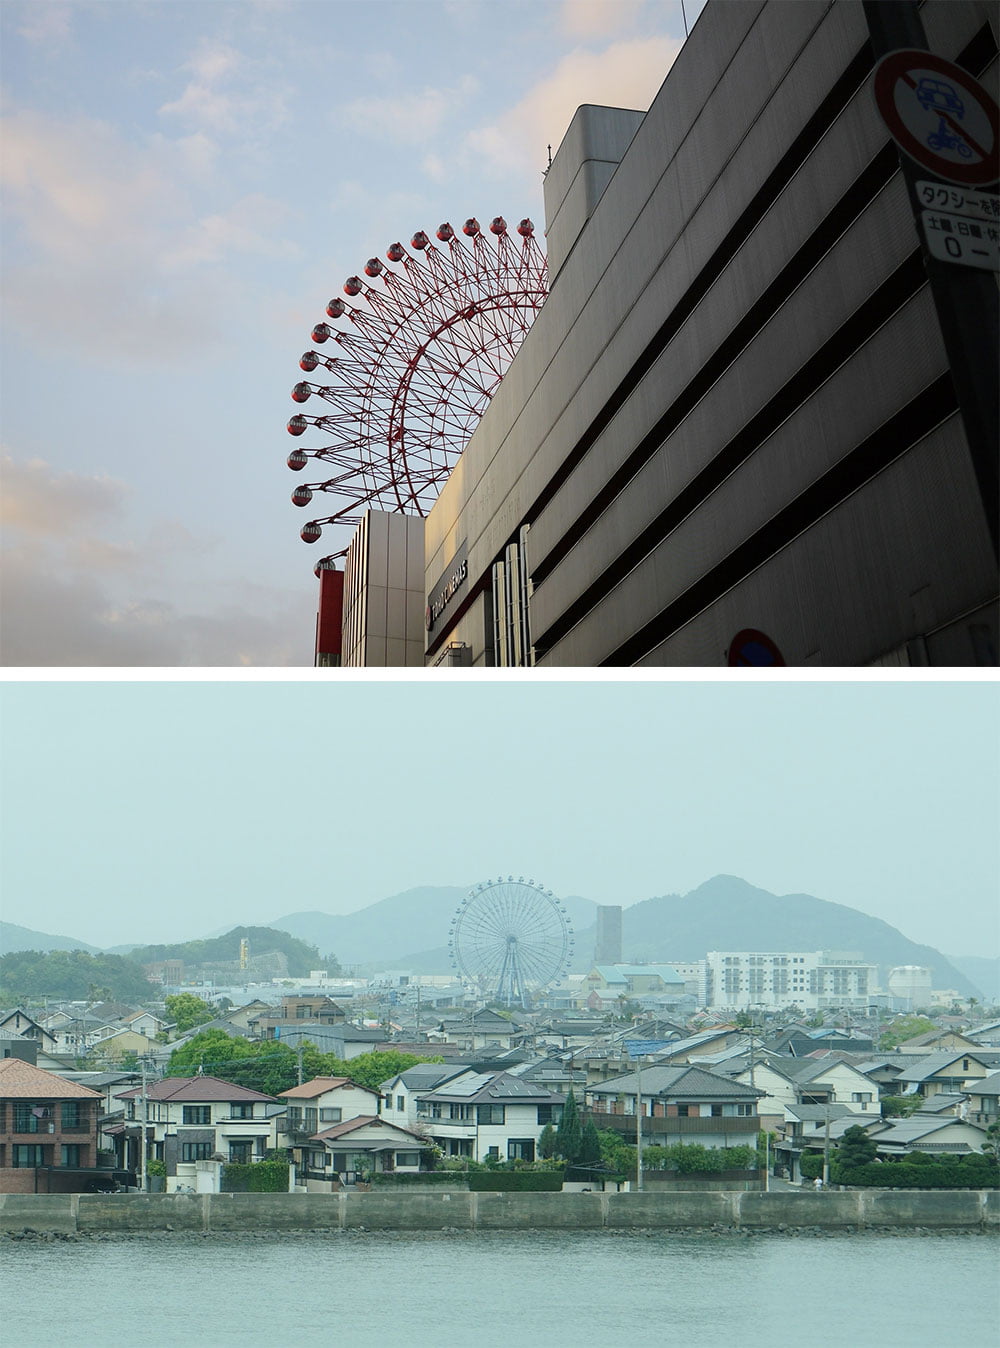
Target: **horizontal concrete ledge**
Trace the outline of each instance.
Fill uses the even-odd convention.
[[[438,1231],[442,1230],[735,1229],[771,1230],[805,1228],[840,1229],[1000,1229],[1000,1191],[855,1189],[842,1191],[601,1193],[425,1192],[307,1194],[33,1195],[0,1193],[0,1233],[17,1234],[27,1231],[61,1234],[338,1230]]]

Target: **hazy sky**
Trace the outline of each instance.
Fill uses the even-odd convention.
[[[297,537],[305,516],[288,499],[299,480],[284,465],[293,442],[285,431],[300,356],[328,300],[371,256],[441,222],[531,216],[543,230],[542,171],[581,102],[648,108],[683,41],[681,0],[171,0],[4,0],[0,8],[2,103],[3,344],[2,501],[5,526],[3,664],[10,666],[268,666],[312,664],[317,557],[346,543],[331,534],[312,550]],[[704,0],[686,0],[687,21],[693,24]]]
[[[998,955],[1000,698],[995,682],[708,683],[617,681],[358,681],[335,678],[317,682],[0,683],[3,735],[2,912],[7,921],[105,946],[133,941],[189,940],[238,923],[261,924],[293,911],[347,912],[421,884],[466,886],[502,872],[533,876],[557,893],[628,905],[660,893],[687,892],[717,873],[732,873],[776,894],[803,892],[861,909],[950,954]]]

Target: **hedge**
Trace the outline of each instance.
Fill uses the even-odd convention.
[[[240,1193],[247,1192],[287,1192],[289,1185],[289,1166],[287,1162],[277,1161],[264,1161],[255,1163],[229,1163],[223,1166],[220,1187],[222,1192]]]
[[[563,1183],[562,1171],[498,1171],[471,1172],[468,1177],[470,1191],[478,1192],[501,1191],[536,1191],[561,1192]]]
[[[900,1161],[870,1163],[850,1169],[833,1168],[831,1177],[838,1183],[856,1187],[931,1189],[984,1189],[1000,1187],[1000,1179],[995,1165],[974,1160],[970,1165],[966,1160],[937,1160],[931,1164]]]
[[[417,1185],[422,1186],[445,1186],[454,1189],[462,1189],[467,1188],[468,1173],[453,1171],[435,1171],[431,1172],[382,1174],[377,1172],[372,1175],[371,1180],[373,1188],[399,1188]]]

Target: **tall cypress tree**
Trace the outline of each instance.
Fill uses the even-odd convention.
[[[566,1098],[561,1117],[556,1133],[556,1151],[571,1166],[577,1163],[581,1152],[583,1131],[572,1087]]]
[[[588,1116],[582,1132],[581,1148],[578,1163],[582,1167],[594,1167],[599,1166],[602,1160],[602,1155],[599,1135],[592,1117]]]

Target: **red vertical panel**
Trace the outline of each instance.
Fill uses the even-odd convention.
[[[337,665],[341,664],[344,579],[345,572],[324,566],[319,573],[320,584],[316,636],[316,665]]]

